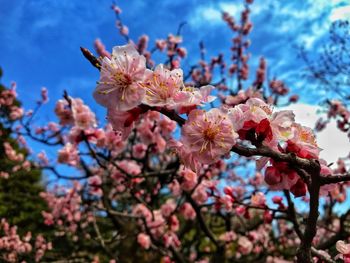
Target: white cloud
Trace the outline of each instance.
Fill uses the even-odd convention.
[[[222,23],[222,11],[228,12],[232,15],[238,15],[241,10],[241,4],[217,1],[215,4],[208,4],[200,5],[195,8],[194,12],[191,12],[187,20],[192,27],[197,28],[199,27],[215,26]]]
[[[347,6],[342,6],[334,8],[331,13],[329,19],[330,17],[330,21],[343,20],[350,20],[350,5],[345,5]]]
[[[218,4],[220,9],[223,11],[227,12],[234,16],[241,13],[241,5],[236,3],[236,4],[228,2],[223,2]]]
[[[210,22],[219,22],[221,19],[221,15],[220,11],[212,7],[208,7],[209,8],[198,9],[200,10],[200,14],[205,23],[207,21]]]
[[[219,11],[215,8],[211,6],[201,6],[196,8],[194,12],[190,14],[190,16],[188,19],[189,24],[193,27],[196,28],[200,27],[205,23],[213,23],[217,24],[220,20],[221,15]]]

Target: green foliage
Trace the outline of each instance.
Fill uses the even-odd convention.
[[[13,173],[13,167],[19,164],[8,159],[5,153],[4,147],[4,143],[8,142],[16,152],[21,153],[27,158],[28,154],[26,149],[20,147],[16,140],[11,137],[10,127],[11,123],[8,117],[8,113],[5,107],[0,107],[0,131],[1,135],[0,140],[0,171],[6,172],[10,175],[8,179],[0,178],[0,218],[6,218],[11,225],[17,225],[20,234],[30,231],[35,235],[47,230],[43,223],[43,219],[41,215],[41,211],[46,209],[46,205],[43,199],[38,195],[45,190],[41,182],[41,171],[37,169],[31,169],[29,172],[22,169]],[[0,85],[0,91],[6,90],[6,86]],[[20,102],[16,100],[15,105],[20,105]],[[0,68],[0,78],[2,75],[2,71]]]

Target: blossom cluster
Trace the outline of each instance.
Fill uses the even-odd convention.
[[[102,60],[100,81],[94,93],[95,100],[108,109],[108,119],[114,129],[120,133],[123,139],[128,137],[136,120],[149,109],[188,115],[181,129],[181,140],[173,140],[168,143],[178,154],[184,165],[196,172],[201,166],[215,163],[223,156],[229,156],[232,147],[236,144],[237,140],[250,142],[254,146],[263,145],[282,153],[293,153],[302,158],[318,159],[320,149],[317,146],[313,132],[308,128],[296,123],[294,119],[294,114],[290,111],[273,112],[273,108],[261,99],[252,97],[232,107],[224,106],[207,111],[197,108],[211,101],[215,98],[210,96],[211,86],[205,86],[200,88],[186,87],[181,69],[168,70],[163,64],[156,67],[153,71],[147,68],[144,56],[140,55],[131,43],[127,45],[114,48],[111,58],[105,57]],[[271,161],[265,172],[265,181],[273,189],[278,190],[285,189],[290,190],[297,196],[306,195],[306,186],[295,170],[291,168],[285,163]],[[263,168],[270,159],[264,158],[259,161],[259,168]],[[262,81],[263,76],[257,77]]]
[[[46,251],[52,249],[52,244],[46,241],[42,235],[39,235],[36,237],[34,246],[31,244],[32,234],[29,232],[21,238],[17,232],[17,226],[10,226],[6,219],[1,220],[0,228],[1,232],[0,237],[0,249],[2,256],[0,257],[8,262],[19,262],[23,255],[29,254],[34,250],[35,258],[35,262],[39,262],[44,255]],[[25,262],[24,260],[20,262]]]
[[[6,109],[9,113],[9,117],[12,121],[16,120],[20,118],[24,115],[24,111],[22,107],[16,103],[17,94],[16,91],[16,83],[12,83],[11,88],[9,89],[2,90],[0,96],[0,106],[2,109]]]
[[[163,107],[169,110],[175,110],[181,113],[187,112],[199,105],[205,102],[211,102],[214,98],[209,95],[212,88],[211,86],[205,86],[199,89],[192,87],[185,87],[183,81],[183,73],[181,69],[168,70],[164,65],[157,66],[153,72],[146,68],[146,61],[145,57],[139,54],[131,43],[125,46],[115,47],[112,54],[111,59],[104,57],[102,61],[100,81],[94,93],[95,100],[108,109],[108,118],[117,131],[122,132],[124,139],[130,132],[130,127],[143,111],[139,106],[143,104],[153,107]]]
[[[53,192],[42,192],[41,197],[46,200],[47,203],[50,210],[50,212],[43,211],[42,214],[44,219],[44,223],[49,226],[54,224],[58,226],[61,231],[56,234],[63,235],[69,233],[73,236],[73,240],[79,239],[76,233],[78,228],[86,228],[93,219],[92,215],[90,213],[82,211],[82,199],[79,192],[83,187],[76,181],[71,189],[56,189],[57,193],[61,193],[62,194],[57,194]]]
[[[7,171],[2,171],[0,172],[0,176],[3,178],[7,178],[9,177],[9,173],[7,172],[14,172],[18,171],[22,169],[28,171],[31,169],[31,165],[30,161],[25,159],[25,157],[23,153],[19,153],[13,148],[9,142],[4,142],[3,146],[5,154],[5,155],[8,159],[8,160],[12,161],[17,164],[13,166],[11,170],[12,171],[5,172]]]

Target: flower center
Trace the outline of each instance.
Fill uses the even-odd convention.
[[[125,74],[121,72],[117,72],[113,74],[112,78],[115,82],[118,85],[126,87],[132,84],[132,81],[129,75]]]
[[[317,145],[316,142],[315,138],[310,132],[303,130],[302,130],[300,134],[300,137],[301,141],[313,144],[313,145]]]
[[[125,74],[121,72],[116,72],[112,77],[112,78],[118,87],[119,86],[122,91],[122,95],[121,99],[122,101],[125,100],[125,94],[128,87],[132,84],[132,80],[129,75]]]
[[[207,141],[212,141],[214,140],[216,135],[218,134],[219,130],[216,126],[216,128],[210,127],[205,130],[204,131],[204,139]]]
[[[117,89],[121,89],[122,95],[121,100],[124,100],[126,91],[128,88],[133,82],[132,83],[132,78],[128,75],[120,71],[118,71],[111,75],[110,81],[101,81],[97,83],[101,84],[108,85],[112,87],[102,91],[98,91],[100,92],[98,93],[106,95]]]

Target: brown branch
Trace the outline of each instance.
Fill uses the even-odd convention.
[[[143,104],[139,105],[140,108],[145,111],[145,112],[149,110],[153,111],[157,111],[168,117],[172,120],[178,123],[179,126],[183,126],[184,125],[186,120],[180,116],[173,110],[169,110],[165,108],[157,107],[153,107]]]
[[[221,246],[220,245],[219,243],[214,236],[214,235],[211,231],[206,224],[202,214],[200,210],[200,208],[197,204],[189,194],[185,194],[187,199],[194,209],[196,213],[199,224],[201,228],[208,238],[214,243],[217,248]]]
[[[297,263],[312,263],[311,252],[311,246],[313,239],[316,234],[317,230],[317,222],[319,214],[318,210],[319,206],[319,202],[320,182],[320,166],[319,162],[315,161],[318,166],[312,171],[311,176],[312,181],[311,184],[308,188],[310,196],[309,214],[307,219],[306,226],[302,240],[297,253]]]
[[[332,263],[336,263],[336,262],[332,260],[333,259],[327,257],[315,248],[313,246],[311,249],[312,256],[313,255],[317,257],[322,260],[322,262]]]
[[[290,164],[298,167],[301,169],[303,169],[308,172],[312,172],[316,170],[318,165],[319,165],[315,160],[309,159],[304,159],[297,156],[293,153],[281,153],[273,150],[268,147],[264,146],[261,146],[257,148],[251,148],[236,144],[230,149],[234,152],[240,155],[247,157],[258,156],[262,156],[269,157],[276,161],[284,162],[288,162]]]
[[[114,258],[114,255],[107,246],[106,247],[105,241],[101,234],[100,230],[96,221],[96,217],[94,217],[93,222],[93,224],[94,230],[97,236],[98,242],[104,251],[112,258]]]
[[[289,220],[293,223],[293,227],[300,240],[302,240],[303,236],[302,232],[301,232],[297,217],[294,205],[294,203],[292,202],[290,194],[288,190],[284,190],[284,193],[287,200],[288,206],[287,212],[289,217]]]
[[[330,184],[344,182],[350,181],[350,174],[342,174],[338,175],[334,175],[322,176],[320,178],[321,185],[325,185]]]

